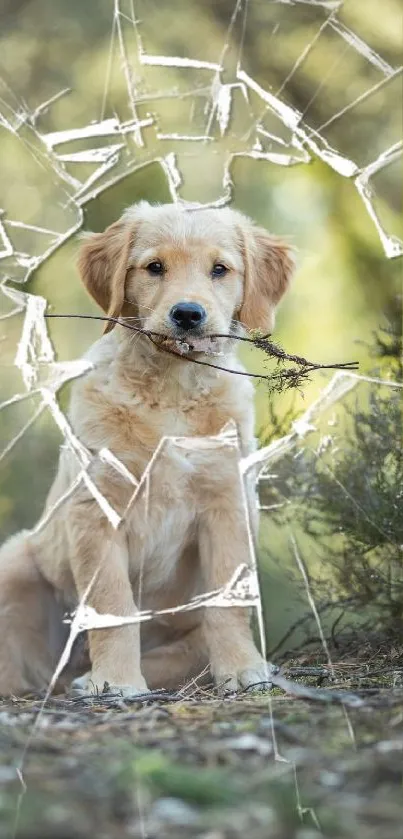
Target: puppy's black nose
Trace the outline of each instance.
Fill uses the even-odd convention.
[[[171,321],[175,326],[187,331],[201,326],[206,319],[206,311],[200,304],[193,302],[187,302],[183,301],[176,304],[171,308],[169,315]]]

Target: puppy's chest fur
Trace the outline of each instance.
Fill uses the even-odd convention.
[[[78,403],[80,408],[74,423],[80,438],[89,448],[98,450],[107,446],[115,455],[123,460],[128,468],[133,467],[135,476],[139,478],[140,474],[163,437],[203,437],[217,435],[231,418],[239,425],[246,408],[242,404],[242,394],[237,398],[233,388],[227,381],[195,382],[193,387],[186,390],[180,382],[161,380],[149,375],[121,382],[111,381],[107,377],[91,376],[81,385]]]
[[[95,370],[77,384],[72,404],[73,426],[80,440],[94,452],[107,447],[139,481],[163,437],[207,438],[218,434],[229,420],[233,419],[238,426],[245,426],[245,417],[251,410],[251,403],[245,392],[226,378],[219,378],[215,372],[202,376],[193,375],[193,381],[185,386],[178,379],[146,374],[117,376],[112,366]],[[222,498],[233,486],[237,474],[236,453],[216,442],[168,440],[154,465],[145,491],[141,493],[126,519],[125,529],[131,560],[131,571],[135,578],[139,567],[144,568],[144,585],[147,590],[154,589],[170,578],[178,558],[187,547],[194,543],[202,498]],[[102,475],[93,474],[95,481],[115,510],[122,514],[133,492],[133,486],[110,470]],[[148,574],[152,558],[152,574]]]

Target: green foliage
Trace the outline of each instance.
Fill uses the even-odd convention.
[[[403,521],[402,396],[401,388],[373,383],[364,404],[358,395],[346,412],[342,442],[331,459],[306,453],[301,468],[296,469],[290,458],[282,487],[283,493],[293,500],[293,512],[297,514],[302,531],[311,538],[319,557],[320,573],[325,566],[329,572],[326,577],[316,572],[309,561],[311,581],[320,601],[348,598],[349,609],[369,607],[381,629],[396,628],[397,623],[403,625],[403,565],[402,561]],[[399,384],[403,383],[401,354],[402,344],[400,328],[395,325],[375,335],[373,351],[377,358],[377,365],[372,371],[372,376]]]

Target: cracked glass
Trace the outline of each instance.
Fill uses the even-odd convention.
[[[275,334],[287,351],[325,363],[359,360],[360,373],[313,374],[310,383],[294,394],[290,418],[275,435],[270,428],[269,407],[275,401],[286,418],[291,396],[270,396],[264,381],[257,386],[257,430],[261,444],[258,453],[239,459],[243,478],[257,468],[262,522],[256,560],[251,536],[252,570],[240,568],[223,590],[205,593],[203,605],[250,605],[256,610],[261,645],[271,656],[308,603],[312,620],[326,647],[321,614],[311,589],[313,575],[326,591],[335,585],[330,569],[322,568],[306,519],[307,490],[318,466],[330,475],[348,429],[349,415],[379,392],[400,393],[401,383],[373,373],[368,343],[399,290],[399,259],[403,254],[401,219],[402,170],[401,109],[402,79],[398,38],[393,35],[394,3],[378,21],[371,2],[367,17],[358,1],[244,0],[197,3],[117,0],[96,5],[45,1],[6,4],[0,63],[0,143],[1,163],[0,232],[1,310],[0,463],[0,523],[3,538],[23,528],[45,528],[53,511],[41,515],[61,448],[74,452],[79,472],[68,491],[70,495],[83,481],[115,529],[122,518],[90,477],[92,458],[69,424],[67,413],[70,383],[89,368],[81,356],[102,331],[97,320],[46,319],[45,314],[100,314],[81,286],[75,265],[82,230],[102,230],[119,217],[125,207],[142,199],[157,202],[195,201],[205,206],[234,206],[294,244],[299,252],[296,279],[279,312]],[[98,616],[83,602],[72,619],[70,638],[58,669],[64,664],[77,633],[94,626],[111,625],[112,616]],[[94,455],[120,473],[135,496],[139,486],[111,450]],[[240,350],[250,372],[266,372],[261,352],[249,348]],[[221,445],[237,447],[233,429],[223,429]],[[358,515],[366,519],[372,515],[352,496]],[[139,621],[153,618],[140,613]]]

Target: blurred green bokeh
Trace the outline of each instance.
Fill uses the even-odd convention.
[[[172,179],[178,171],[183,179],[177,190],[181,197],[201,201],[218,200],[224,193],[229,159],[233,205],[272,231],[288,238],[298,248],[298,268],[292,290],[279,309],[275,337],[288,351],[322,362],[358,360],[363,373],[371,366],[368,348],[374,330],[396,309],[402,260],[387,260],[377,230],[351,178],[343,177],[316,156],[303,163],[303,150],[288,146],[292,134],[249,88],[248,102],[239,83],[234,89],[229,128],[223,135],[216,118],[211,120],[209,140],[178,140],[176,136],[205,137],[213,73],[201,67],[152,66],[138,61],[141,54],[190,57],[197,62],[225,62],[221,82],[235,84],[237,65],[260,86],[303,114],[307,124],[341,155],[363,168],[399,141],[401,129],[401,76],[391,71],[387,82],[382,67],[398,68],[401,46],[401,3],[351,0],[325,25],[334,4],[236,2],[209,0],[122,2],[116,18],[112,0],[99,3],[74,0],[3,0],[0,42],[0,141],[2,222],[16,252],[3,260],[4,275],[11,288],[20,288],[33,258],[52,248],[57,234],[67,240],[36,270],[32,270],[23,291],[45,297],[52,313],[98,313],[82,288],[75,268],[79,229],[100,230],[117,218],[125,207],[141,199],[159,202],[172,201]],[[55,468],[61,438],[52,418],[47,413],[28,425],[40,402],[33,397],[1,411],[1,449],[8,449],[0,464],[0,535],[34,524],[41,511]],[[285,548],[282,535],[270,530],[271,549],[279,563],[273,572],[262,550],[264,596],[270,610],[269,629],[273,644],[300,608],[279,568]],[[388,234],[401,235],[401,160],[379,171],[373,181],[375,210]],[[21,375],[13,364],[24,321],[24,310],[2,320],[0,402],[24,391]],[[48,330],[59,362],[77,358],[101,332],[98,322],[50,321]],[[53,146],[50,133],[82,128],[105,119],[118,119],[121,128],[102,137],[74,139]],[[88,183],[99,165],[85,159],[85,151],[121,145],[115,165],[108,169],[108,152],[104,152],[105,171]],[[257,394],[257,427],[264,439],[270,437],[267,389],[260,385]],[[302,410],[317,396],[328,377],[316,376],[293,400],[295,411]],[[133,132],[121,130],[134,116],[146,122],[140,146]],[[255,351],[244,353],[250,370],[261,372],[265,361]],[[340,27],[350,27],[362,38],[353,45],[340,36]],[[290,397],[274,397],[280,417],[290,405]],[[2,315],[9,315],[16,305],[1,295]],[[380,62],[368,62],[362,43],[368,45]],[[68,384],[59,395],[63,409],[68,401]],[[293,165],[280,165],[291,152],[298,159]],[[258,158],[265,153],[273,155],[271,160]]]

